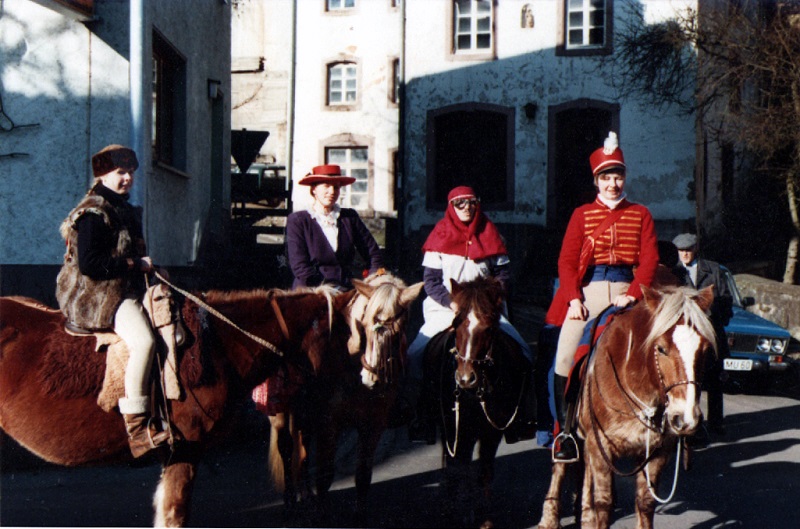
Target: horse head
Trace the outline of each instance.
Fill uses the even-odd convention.
[[[457,362],[455,376],[457,385],[463,389],[473,389],[479,385],[481,377],[492,364],[492,348],[496,335],[499,331],[499,324],[504,304],[504,290],[500,281],[494,278],[478,278],[472,281],[461,283],[451,279],[451,296],[458,308],[453,324],[456,334],[455,354]]]
[[[350,307],[351,330],[350,349],[351,354],[360,356],[361,365],[360,376],[363,385],[370,388],[380,385],[396,383],[405,363],[406,340],[405,331],[409,306],[418,296],[423,286],[421,282],[408,287],[402,280],[388,273],[370,275],[364,281],[356,280],[352,281],[358,294]]]
[[[666,287],[660,291],[642,287],[644,295],[644,305],[650,310],[652,324],[650,332],[644,343],[644,352],[655,360],[650,365],[650,376],[655,379],[660,391],[664,414],[665,425],[677,435],[683,436],[692,434],[700,424],[702,416],[700,408],[700,383],[706,356],[711,351],[713,355],[716,347],[716,337],[707,312],[713,300],[713,287],[708,287],[700,291],[685,287]]]

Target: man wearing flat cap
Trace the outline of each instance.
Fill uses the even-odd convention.
[[[732,296],[727,284],[723,277],[718,263],[698,257],[697,235],[690,233],[682,233],[672,240],[679,253],[679,262],[673,269],[673,273],[686,285],[699,290],[713,284],[715,298],[710,310],[710,316],[717,338],[717,357],[711,357],[706,369],[703,386],[707,392],[708,410],[707,420],[709,429],[713,432],[720,435],[724,434],[723,417],[723,396],[720,378],[724,359],[729,353],[725,327],[732,316]]]

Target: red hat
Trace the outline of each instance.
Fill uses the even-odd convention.
[[[614,168],[619,168],[626,169],[622,150],[620,149],[616,133],[612,131],[606,139],[603,147],[596,150],[592,153],[589,160],[592,170],[594,176]]]
[[[311,186],[322,183],[343,186],[349,185],[355,182],[356,178],[341,175],[340,165],[321,165],[313,168],[311,172],[304,176],[298,183],[300,185],[306,185]]]

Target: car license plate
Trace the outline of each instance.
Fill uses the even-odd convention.
[[[724,360],[724,369],[732,371],[748,371],[752,370],[752,360],[746,359],[731,359],[729,358]]]

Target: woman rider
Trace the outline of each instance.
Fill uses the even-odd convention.
[[[615,133],[611,131],[603,146],[592,153],[589,160],[598,194],[593,202],[579,207],[572,214],[565,233],[558,262],[559,288],[546,315],[545,323],[561,327],[555,360],[554,394],[558,428],[566,428],[560,439],[569,436],[569,418],[565,416],[566,405],[564,398],[567,380],[586,322],[595,317],[608,306],[625,307],[642,298],[641,285],[650,286],[658,265],[658,243],[652,216],[646,207],[628,201],[624,189],[626,181],[626,164]],[[561,461],[573,460],[577,455],[575,442],[557,442],[554,452],[554,459]]]
[[[145,291],[144,275],[153,270],[152,260],[147,254],[141,222],[141,208],[129,204],[129,194],[134,182],[134,172],[139,167],[135,151],[120,145],[109,145],[91,157],[94,185],[62,223],[60,232],[68,244],[63,265],[57,279],[57,298],[61,309],[67,317],[68,327],[90,330],[112,329],[127,345],[129,357],[125,372],[125,397],[118,399],[119,410],[125,421],[131,451],[134,457],[139,457],[151,450],[168,442],[168,432],[157,431],[150,421],[150,379],[155,343],[149,320],[139,300]]]

